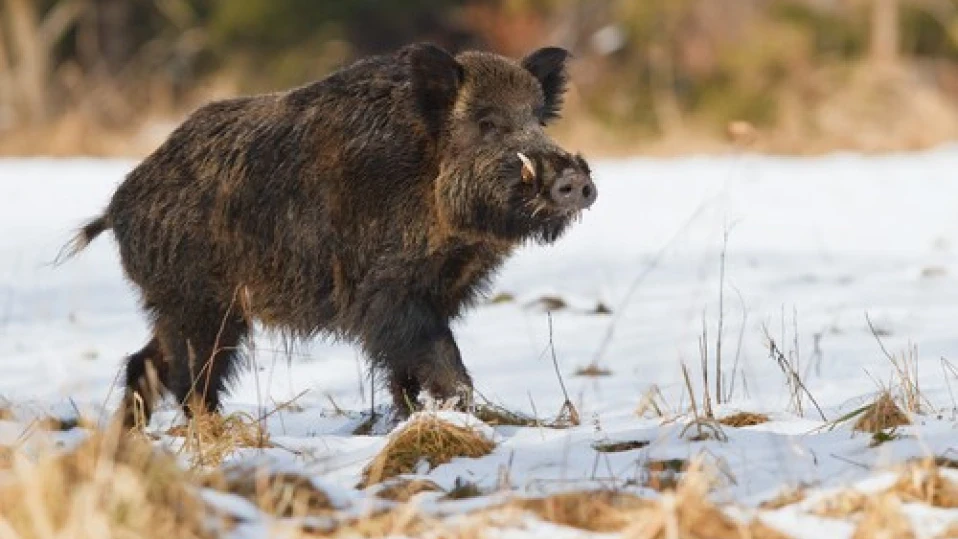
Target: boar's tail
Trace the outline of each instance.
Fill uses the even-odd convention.
[[[69,242],[62,247],[53,263],[55,266],[61,264],[76,255],[86,247],[98,236],[103,232],[111,227],[108,219],[106,215],[101,215],[85,224]]]

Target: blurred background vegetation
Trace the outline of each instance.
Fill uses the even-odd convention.
[[[569,144],[596,153],[674,153],[727,150],[731,121],[733,135],[761,152],[812,153],[842,149],[880,151],[913,149],[958,139],[958,0],[139,0],[0,0],[0,154],[49,154],[140,155],[151,150],[188,111],[210,99],[245,93],[279,90],[318,78],[355,58],[394,49],[415,40],[430,40],[453,50],[481,48],[517,57],[548,43],[574,51],[573,88],[557,135]]]

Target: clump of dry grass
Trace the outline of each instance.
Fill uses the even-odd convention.
[[[122,436],[117,429],[94,434],[73,451],[65,454],[48,454],[32,460],[22,453],[16,452],[0,486],[0,528],[7,537],[69,537],[98,539],[114,537],[173,537],[196,538],[213,536],[203,522],[209,522],[204,512],[205,507],[188,486],[188,478],[171,455],[157,451],[140,438]]]
[[[549,522],[595,532],[615,532],[621,530],[630,523],[632,514],[637,510],[653,506],[653,502],[627,493],[607,491],[588,491],[558,494],[543,498],[526,499],[513,502],[515,506],[532,512],[542,519]]]
[[[864,512],[853,533],[852,539],[914,539],[915,534],[908,519],[902,512],[899,498],[889,493],[876,496],[870,496],[865,499]]]
[[[934,458],[910,463],[904,468],[897,481],[890,490],[907,502],[918,502],[946,509],[958,509],[958,484],[942,475],[940,467]]]
[[[898,406],[895,402],[890,393],[883,391],[875,401],[864,409],[859,418],[854,424],[853,429],[862,432],[877,433],[895,427],[912,424],[910,420]]]
[[[626,440],[622,441],[614,441],[596,442],[592,444],[593,449],[599,452],[607,453],[624,452],[642,448],[648,446],[650,442],[645,440]]]
[[[15,449],[12,446],[0,446],[0,470],[6,469],[12,466],[13,462],[13,458]]]
[[[698,463],[692,463],[682,481],[655,500],[640,498],[623,492],[595,491],[564,493],[536,499],[517,500],[493,511],[517,507],[533,513],[542,520],[593,532],[620,533],[625,537],[640,537],[650,539],[664,539],[676,537],[684,539],[727,539],[747,537],[762,539],[780,539],[786,536],[756,521],[741,523],[734,521],[707,498],[712,479]]]
[[[260,422],[248,414],[242,413],[235,413],[225,416],[214,414],[202,414],[194,416],[184,425],[177,425],[167,431],[168,435],[184,438],[184,449],[189,451],[193,466],[215,466],[221,464],[226,457],[238,448],[250,447],[257,448],[271,447],[269,435]]]
[[[252,470],[244,468],[237,468],[221,472],[216,472],[204,478],[203,485],[224,492],[235,494],[248,500],[268,514],[279,517],[299,517],[331,514],[336,510],[326,493],[315,486],[308,477],[287,473],[272,473],[262,468]]]
[[[731,415],[720,418],[718,422],[724,425],[738,428],[740,427],[753,426],[765,423],[770,420],[769,416],[759,413],[746,412],[742,411]]]
[[[773,510],[778,509],[801,502],[806,498],[805,492],[800,488],[789,488],[782,491],[775,496],[763,502],[759,506],[759,508]]]
[[[784,539],[785,535],[755,520],[747,523],[737,522],[729,517],[717,506],[708,499],[709,488],[712,483],[711,477],[702,469],[700,463],[693,463],[685,476],[675,490],[665,492],[651,507],[640,510],[633,516],[631,525],[622,531],[624,536],[654,539],[664,539],[678,537],[685,539],[728,539],[746,537],[766,539]]]
[[[958,523],[953,523],[939,535],[937,535],[935,539],[949,539],[953,538],[958,537]]]
[[[652,459],[646,462],[645,467],[647,476],[643,485],[654,490],[659,491],[673,490],[677,488],[685,472],[689,469],[690,463],[684,459]]]
[[[514,294],[507,292],[500,292],[495,295],[488,300],[488,304],[502,304],[514,302],[516,298]]]
[[[545,422],[533,417],[529,417],[509,410],[500,406],[490,403],[484,403],[476,406],[473,414],[476,418],[485,423],[492,426],[519,426],[526,427],[547,426]]]
[[[528,302],[523,306],[527,309],[543,311],[544,312],[551,312],[566,309],[568,306],[567,302],[559,296],[546,295]]]
[[[458,478],[452,489],[443,496],[443,500],[460,500],[478,497],[484,495],[484,493],[480,487],[475,483]]]
[[[593,362],[586,366],[578,368],[574,373],[575,376],[590,377],[603,377],[612,375],[612,371]]]
[[[823,500],[811,510],[812,514],[828,518],[845,519],[856,517],[858,521],[853,538],[896,537],[915,537],[907,518],[901,513],[901,504],[906,503],[918,503],[945,509],[958,509],[958,484],[943,476],[933,458],[920,461],[912,462],[903,467],[897,480],[892,486],[880,492],[867,494],[853,490],[846,490]]]
[[[410,479],[396,478],[381,484],[381,488],[375,492],[375,496],[385,499],[404,503],[409,501],[412,497],[423,492],[443,492],[443,489],[433,481],[422,479]]]
[[[353,520],[337,524],[334,529],[319,533],[315,535],[304,535],[308,537],[376,538],[397,537],[422,537],[428,531],[432,537],[463,537],[457,528],[444,525],[441,521],[428,518],[421,513],[416,505],[411,503],[403,505],[391,511],[369,514]],[[476,533],[474,537],[483,537],[482,533]]]
[[[823,499],[812,508],[810,512],[814,515],[828,518],[843,519],[847,518],[864,510],[867,501],[867,497],[864,493],[854,490],[844,490],[836,494]]]
[[[490,454],[495,446],[493,442],[474,429],[456,425],[440,419],[432,414],[424,413],[415,415],[400,431],[393,434],[384,449],[378,454],[364,471],[361,486],[366,487],[399,475],[414,472],[423,460],[427,462],[430,468],[446,463],[457,457],[476,458]]]
[[[49,431],[56,431],[65,432],[77,428],[93,429],[97,426],[94,421],[81,416],[75,417],[68,417],[46,416],[35,421],[37,428]]]

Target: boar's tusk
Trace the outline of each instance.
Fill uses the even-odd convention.
[[[529,182],[533,180],[536,176],[535,168],[532,162],[526,155],[521,152],[517,152],[517,155],[523,164],[521,173],[523,181]]]

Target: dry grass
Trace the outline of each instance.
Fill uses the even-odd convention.
[[[439,537],[463,537],[452,533],[452,529],[438,521],[425,518],[414,504],[408,504],[391,511],[367,515],[357,519],[339,524],[332,530],[316,530],[317,533],[306,534],[302,537],[380,538],[393,537],[422,537],[428,530],[433,535]]]
[[[623,441],[619,441],[597,442],[592,445],[593,449],[599,452],[606,453],[624,452],[639,449],[648,446],[650,442],[645,440],[627,440]]]
[[[485,423],[492,426],[516,426],[527,427],[548,426],[545,422],[533,417],[529,417],[509,410],[500,406],[490,403],[477,405],[473,413],[476,418]]]
[[[203,481],[204,486],[238,495],[248,500],[268,514],[279,517],[297,517],[332,514],[335,510],[327,494],[315,486],[308,477],[285,473],[270,473],[263,469],[237,468],[223,472],[218,471],[207,476]]]
[[[674,537],[691,538],[709,538],[742,537],[740,526],[724,515],[721,510],[706,499],[711,478],[698,465],[694,465],[686,476],[672,488],[667,490],[659,500],[641,498],[623,492],[603,491],[594,491],[563,493],[543,498],[515,501],[510,504],[532,512],[542,520],[593,532],[621,532],[627,537],[659,538]]]
[[[184,449],[189,451],[192,466],[216,466],[222,463],[224,459],[238,448],[261,448],[270,447],[269,435],[258,420],[247,414],[241,413],[235,413],[225,416],[214,414],[203,414],[192,417],[185,425],[177,425],[167,431],[168,435],[184,438]]]
[[[701,463],[678,459],[649,461],[646,466],[653,478],[657,474],[671,477],[658,483],[662,495],[655,500],[615,491],[568,492],[535,499],[517,499],[448,520],[423,514],[413,498],[420,492],[442,492],[439,486],[429,480],[384,479],[426,460],[432,466],[458,456],[479,456],[492,450],[492,443],[470,429],[444,422],[432,415],[420,414],[393,437],[365,474],[375,496],[402,503],[391,510],[354,516],[334,507],[328,495],[306,476],[237,467],[214,471],[201,479],[182,469],[171,454],[158,451],[142,437],[100,432],[67,454],[45,456],[33,461],[16,451],[0,485],[0,537],[76,537],[81,538],[174,537],[195,538],[216,536],[229,524],[224,515],[215,531],[218,516],[194,495],[201,486],[244,497],[267,514],[284,520],[274,521],[272,530],[289,528],[290,536],[381,537],[392,536],[483,537],[523,525],[523,515],[531,514],[547,522],[594,532],[620,532],[623,536],[651,539],[778,539],[786,536],[757,521],[741,522],[731,518],[707,496],[716,483]],[[866,494],[850,490],[830,497],[809,512],[819,516],[855,521],[854,538],[911,537],[915,536],[901,510],[902,503],[919,503],[943,509],[958,509],[958,488],[932,458],[903,465],[896,482],[882,492]],[[795,504],[804,494],[796,489],[762,505],[763,510]],[[464,484],[463,489],[478,493],[474,485]],[[464,449],[483,446],[482,452]],[[375,472],[380,479],[369,482]],[[300,517],[324,517],[311,520]]]
[[[717,421],[723,425],[737,428],[742,427],[759,425],[767,422],[771,419],[767,415],[758,413],[744,412],[740,412],[721,418]]]
[[[773,510],[778,509],[801,502],[806,498],[805,492],[799,488],[789,488],[784,490],[772,498],[763,502],[759,506],[759,508]]]
[[[392,434],[386,446],[364,470],[362,486],[369,486],[399,475],[414,472],[422,461],[426,461],[430,469],[448,462],[457,457],[476,458],[487,455],[494,449],[495,445],[482,434],[473,429],[456,425],[442,420],[431,414],[423,413],[415,416],[399,431]]]
[[[592,363],[586,366],[578,368],[574,373],[575,376],[592,377],[603,377],[612,375],[612,371],[609,369],[601,366],[596,363]]]
[[[934,459],[927,459],[908,464],[901,473],[898,480],[890,490],[906,502],[917,502],[945,509],[958,509],[958,483],[945,477],[941,473],[941,469]]]
[[[945,530],[939,535],[937,535],[935,539],[953,539],[958,536],[958,522],[952,524]]]
[[[853,533],[852,539],[914,539],[915,534],[907,517],[902,513],[900,500],[895,496],[889,493],[877,496],[866,497],[864,512]]]
[[[756,521],[745,523],[739,523],[726,516],[722,510],[708,499],[709,488],[712,483],[712,477],[704,471],[700,463],[693,463],[684,477],[675,489],[663,493],[661,498],[633,513],[628,526],[622,530],[625,537],[639,537],[651,539],[664,539],[676,537],[684,539],[727,539],[747,537],[767,539],[778,539],[786,536]]]
[[[906,538],[915,536],[908,521],[901,511],[902,503],[917,503],[944,509],[958,509],[958,484],[944,477],[933,459],[911,462],[903,467],[896,482],[891,487],[880,492],[867,494],[853,490],[843,491],[822,501],[811,510],[812,514],[823,517],[846,520],[855,517],[858,521],[853,538]]]
[[[862,432],[876,433],[884,431],[891,428],[911,424],[911,422],[898,406],[889,392],[885,391],[879,395],[875,402],[865,408],[856,422],[853,427],[854,430]]]
[[[532,310],[537,310],[545,312],[551,312],[566,309],[568,306],[567,302],[562,298],[557,296],[546,295],[528,302],[524,306],[524,308]]]
[[[35,424],[37,428],[49,431],[57,431],[62,432],[71,430],[75,428],[79,428],[92,429],[96,427],[96,422],[84,417],[65,417],[47,416],[37,420]]]
[[[0,470],[4,470],[9,468],[12,466],[14,457],[15,449],[14,447],[3,445],[5,446],[0,446]]]
[[[375,492],[375,496],[385,499],[403,503],[407,502],[414,496],[423,492],[443,492],[443,489],[438,485],[430,480],[418,479],[410,479],[396,478],[380,484],[381,488]]]
[[[151,445],[138,438],[122,436],[116,430],[94,434],[71,453],[45,455],[34,461],[18,451],[14,453],[12,465],[0,487],[0,536],[25,538],[40,537],[104,538],[119,537],[172,537],[195,538],[212,536],[202,523],[209,521],[204,506],[193,494],[186,474],[171,455],[155,451]]]
[[[690,469],[690,462],[684,459],[652,459],[646,462],[645,467],[647,475],[643,485],[657,491],[675,490],[679,485],[685,474]]]
[[[595,532],[619,532],[631,523],[633,514],[638,510],[652,507],[654,502],[624,493],[605,491],[587,491],[585,492],[564,493],[542,498],[520,500],[513,502],[514,506],[530,511],[545,521]]]
[[[851,490],[844,490],[835,495],[831,496],[820,501],[810,512],[817,516],[836,519],[844,519],[859,513],[864,510],[867,500],[867,496],[859,491]]]
[[[500,292],[491,297],[488,301],[488,303],[493,305],[510,303],[514,302],[516,298],[514,294],[507,292]]]

